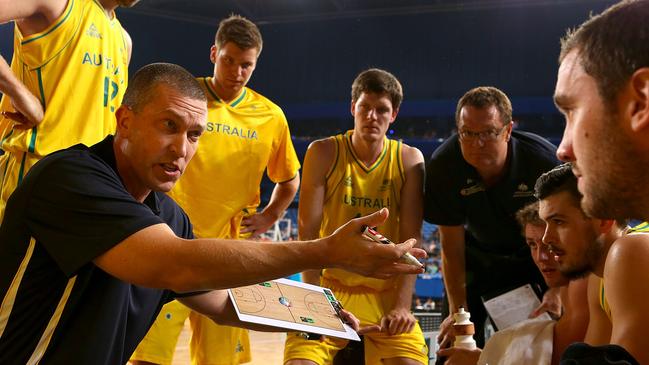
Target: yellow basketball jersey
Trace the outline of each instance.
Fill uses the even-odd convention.
[[[24,131],[13,129],[13,123],[7,119],[0,119],[0,134],[3,138],[2,149],[9,152],[29,152],[40,157],[55,151],[79,143],[91,145],[100,141],[107,135],[115,132],[114,110],[120,105],[128,80],[128,52],[122,27],[116,18],[109,19],[100,4],[92,0],[69,0],[65,11],[50,27],[39,33],[24,37],[17,26],[14,27],[14,54],[11,65],[13,72],[40,100],[45,110],[44,118],[41,124],[29,130]],[[13,111],[10,99],[4,96],[0,107],[1,111]]]
[[[607,316],[610,321],[611,317],[611,312],[610,307],[607,300],[605,296],[604,283],[604,282],[603,278],[600,278],[599,285],[599,303],[601,308]]]
[[[401,147],[401,142],[385,138],[382,152],[374,164],[366,167],[357,157],[352,146],[352,130],[332,138],[336,146],[335,161],[326,175],[325,199],[323,210],[323,217],[320,230],[320,237],[327,236],[351,219],[373,213],[386,206],[390,211],[389,218],[384,224],[378,227],[378,231],[385,236],[396,242],[400,240],[399,229],[400,196],[405,179],[402,160]],[[346,286],[352,287],[363,286],[378,290],[384,290],[393,288],[395,284],[394,279],[388,280],[373,279],[338,269],[325,269],[323,275],[325,279],[332,279]]]
[[[649,233],[649,222],[643,222],[633,227],[630,227],[627,231],[628,234],[635,233]]]
[[[240,222],[246,214],[253,214],[260,201],[260,184],[265,170],[272,181],[276,183],[291,180],[298,172],[300,165],[291,140],[289,128],[282,110],[268,99],[248,88],[244,87],[240,95],[228,104],[220,100],[213,89],[211,76],[198,79],[208,98],[208,120],[205,132],[200,138],[197,152],[189,164],[183,175],[170,194],[173,198],[188,214],[194,226],[194,233],[199,237],[212,237],[239,238],[239,230]]]

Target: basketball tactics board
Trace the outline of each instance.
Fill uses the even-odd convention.
[[[286,279],[278,279],[253,285],[231,289],[227,291],[241,321],[284,328],[290,330],[315,333],[335,337],[360,341],[356,332],[339,318],[335,308],[337,301],[330,289]]]

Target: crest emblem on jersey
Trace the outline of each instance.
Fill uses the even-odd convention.
[[[350,176],[348,176],[344,178],[343,184],[348,187],[352,187],[353,185],[352,177]]]
[[[391,183],[392,183],[390,179],[384,179],[382,183],[379,188],[379,191],[385,191],[390,189]]]

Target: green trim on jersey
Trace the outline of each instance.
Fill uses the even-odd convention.
[[[220,99],[212,89],[207,77],[204,77],[203,79],[204,85],[205,83],[206,88],[214,100],[220,103],[222,103],[221,99]]]
[[[244,86],[240,96],[235,100],[231,103],[228,104],[223,101],[216,93],[217,92],[213,89],[213,85],[207,80],[211,77],[204,77],[202,78],[206,88],[214,100],[220,103],[226,104],[230,106],[231,107],[235,107],[242,102],[247,94],[247,90],[245,86]]]
[[[637,233],[645,232],[643,233],[649,232],[649,222],[644,222],[630,228],[628,233],[634,233],[639,232]]]
[[[67,12],[63,18],[47,32],[41,35],[31,39],[24,41],[21,42],[21,45],[24,45],[44,37],[51,33],[55,30],[65,22],[69,16],[74,6],[74,0],[70,0],[71,4],[69,7]]]
[[[235,107],[237,105],[243,100],[247,93],[247,91],[244,86],[244,88],[243,91],[240,97],[229,105],[232,107]]]
[[[345,140],[350,152],[352,157],[359,166],[367,173],[369,173],[377,168],[383,160],[387,154],[388,147],[387,138],[384,137],[383,144],[383,150],[380,156],[371,166],[367,167],[360,160],[356,155],[354,150],[352,146],[352,142],[351,138],[353,133],[350,133],[345,136]]]
[[[25,170],[25,165],[27,153],[23,153],[23,156],[21,161],[20,168],[18,174],[18,180],[17,185],[21,184],[24,176]]]

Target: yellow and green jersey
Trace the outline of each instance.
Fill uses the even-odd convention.
[[[205,132],[200,138],[198,149],[181,178],[170,193],[173,198],[188,214],[194,226],[195,236],[203,237],[239,238],[240,223],[244,216],[254,212],[260,201],[260,184],[265,170],[272,181],[276,183],[287,181],[295,177],[298,172],[300,165],[291,140],[289,128],[285,116],[280,108],[265,97],[246,87],[241,92],[232,102],[226,103],[219,99],[213,87],[211,77],[197,78],[208,98],[208,120]]]
[[[326,175],[325,197],[323,209],[323,217],[320,230],[320,237],[327,236],[351,219],[375,212],[385,207],[390,210],[389,217],[385,223],[377,228],[380,233],[396,242],[400,240],[399,229],[400,197],[405,178],[402,159],[402,142],[384,138],[383,149],[377,160],[370,166],[366,166],[356,155],[352,145],[352,130],[343,134],[332,137],[335,145],[335,160]],[[325,269],[323,275],[325,279],[331,279],[349,287],[362,286],[377,290],[384,290],[393,288],[395,284],[394,279],[388,280],[373,279],[338,269]]]
[[[43,31],[29,36],[23,36],[18,26],[14,26],[14,55],[10,66],[14,73],[41,102],[45,111],[43,122],[32,129],[23,131],[14,128],[11,120],[4,118],[0,119],[0,134],[3,151],[17,153],[26,152],[41,157],[55,151],[79,143],[91,145],[100,141],[107,135],[115,132],[114,110],[120,105],[128,81],[128,51],[122,26],[113,14],[112,18],[107,17],[102,6],[95,0],[69,0],[66,8],[60,17],[49,27]],[[4,96],[0,106],[1,111],[13,111],[10,99]]]
[[[636,233],[649,233],[649,222],[643,222],[635,226],[629,228],[628,227],[627,234]]]
[[[607,300],[605,296],[604,282],[604,278],[600,278],[599,287],[599,303],[601,308],[607,316],[610,321],[611,319],[611,312],[610,307]]]

